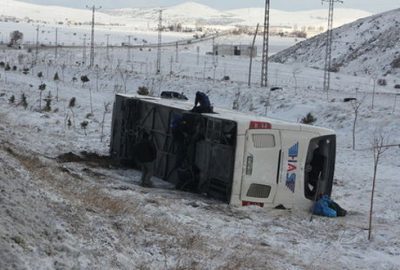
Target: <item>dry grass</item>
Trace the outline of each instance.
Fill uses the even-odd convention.
[[[118,215],[125,214],[129,211],[135,210],[137,206],[130,202],[123,201],[121,198],[114,198],[108,195],[101,191],[97,188],[92,188],[80,194],[81,200],[85,207],[93,210],[96,212],[102,212],[109,215]]]

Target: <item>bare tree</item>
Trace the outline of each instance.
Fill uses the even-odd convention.
[[[295,94],[297,94],[297,87],[298,89],[297,80],[297,75],[300,73],[301,69],[299,66],[295,65],[294,67],[293,65],[292,73],[293,79],[294,77],[295,89]]]
[[[351,103],[354,113],[354,118],[352,132],[352,136],[353,140],[352,149],[355,150],[356,137],[355,132],[356,134],[356,126],[358,118],[359,112],[359,110],[362,104],[363,100],[359,101],[356,99],[355,101],[354,99]]]
[[[101,136],[100,138],[101,142],[103,141],[104,133],[104,125],[106,114],[110,113],[111,112],[110,107],[111,103],[109,101],[108,103],[104,103],[104,109],[103,116],[101,124]]]
[[[59,95],[59,83],[60,79],[58,73],[59,72],[56,72],[53,79],[55,81],[56,85],[56,100],[58,103]]]
[[[386,144],[386,140],[385,136],[381,133],[379,135],[375,135],[372,144],[373,153],[374,157],[374,166],[373,181],[371,194],[370,211],[369,215],[368,240],[371,240],[372,230],[372,224],[373,208],[374,198],[376,183],[376,179],[379,162],[382,155],[388,148],[395,147],[400,147],[400,144],[389,144],[391,145]]]
[[[127,90],[127,84],[129,77],[130,74],[129,73],[126,69],[124,72],[121,68],[118,68],[119,73],[124,86],[124,91],[126,94]]]
[[[375,75],[373,75],[372,78],[373,82],[373,86],[372,99],[372,109],[374,109],[374,104],[375,96],[377,81],[378,77]]]
[[[241,96],[240,89],[238,89],[238,90],[235,94],[235,96],[233,102],[232,109],[238,111],[240,107],[239,101]]]

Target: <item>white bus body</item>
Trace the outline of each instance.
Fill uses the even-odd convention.
[[[113,115],[111,147],[111,156],[118,160],[132,164],[135,154],[129,151],[130,146],[138,140],[138,130],[145,130],[150,133],[156,142],[157,158],[155,165],[156,176],[175,183],[180,176],[175,176],[174,180],[169,179],[176,169],[172,164],[179,158],[174,149],[175,142],[172,135],[171,126],[174,116],[179,115],[186,116],[197,124],[192,125],[198,137],[189,148],[193,147],[190,157],[191,174],[195,179],[195,189],[202,193],[221,198],[230,204],[235,206],[258,205],[262,207],[279,207],[295,209],[308,209],[318,194],[331,194],[335,159],[336,137],[332,130],[313,126],[286,122],[264,117],[256,116],[219,108],[215,108],[213,114],[195,114],[187,112],[193,107],[191,103],[174,100],[139,96],[117,95]]]

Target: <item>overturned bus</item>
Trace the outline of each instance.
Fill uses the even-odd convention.
[[[333,131],[328,129],[295,123],[286,122],[224,109],[214,108],[214,113],[200,114],[189,112],[193,104],[183,101],[143,96],[134,96],[118,94],[115,100],[113,112],[110,151],[111,157],[122,164],[135,166],[135,156],[141,154],[133,151],[135,143],[139,142],[143,133],[149,134],[157,150],[157,155],[154,165],[154,175],[176,185],[178,189],[193,191],[219,199],[233,205],[258,205],[262,207],[275,207],[308,209],[318,194],[331,194],[334,171],[336,144],[336,137]]]

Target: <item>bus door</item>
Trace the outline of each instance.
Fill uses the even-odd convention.
[[[242,205],[247,205],[256,204],[262,206],[266,203],[273,203],[277,188],[279,173],[281,165],[281,144],[280,131],[268,129],[249,129],[246,134],[244,161],[242,182],[241,195]]]

